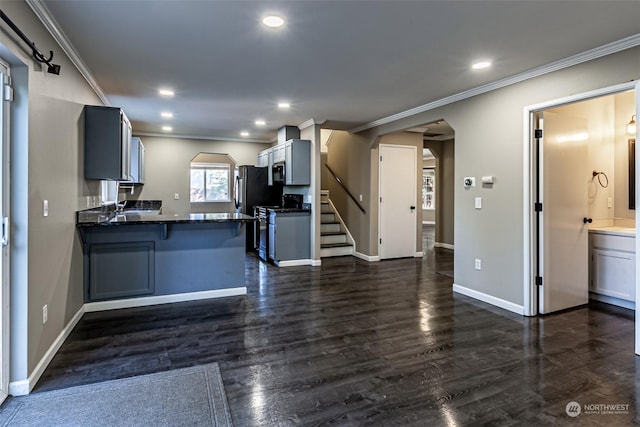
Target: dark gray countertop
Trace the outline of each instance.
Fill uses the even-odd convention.
[[[252,222],[256,220],[253,217],[239,213],[197,213],[175,214],[166,214],[151,210],[147,211],[136,210],[135,212],[116,212],[112,210],[99,208],[76,212],[76,226],[106,226],[132,224],[160,224],[183,223],[204,223],[227,222]]]

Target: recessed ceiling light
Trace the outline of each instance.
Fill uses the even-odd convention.
[[[266,125],[266,124],[265,120],[261,119],[258,119],[255,121],[255,125],[260,126],[262,126]]]
[[[173,90],[167,89],[159,89],[158,91],[159,95],[167,97],[173,97],[175,94]]]
[[[477,70],[485,69],[490,67],[492,65],[490,61],[480,61],[473,64],[472,65],[472,69]]]
[[[161,112],[161,117],[166,118],[173,118],[173,113],[169,112]]]
[[[166,132],[170,132],[174,129],[170,126],[162,126],[162,130]]]
[[[291,108],[290,107],[290,103],[286,102],[279,102],[278,104],[278,108],[285,109]]]
[[[247,131],[241,131],[240,134],[242,137],[247,137],[249,136],[249,132]]]
[[[284,25],[284,20],[282,17],[275,15],[269,15],[265,17],[264,17],[262,21],[265,26],[272,28],[278,28]]]

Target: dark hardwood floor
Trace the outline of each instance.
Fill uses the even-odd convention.
[[[248,255],[246,277],[248,296],[85,314],[41,378],[34,392],[42,391],[213,362],[220,365],[235,426],[338,425],[427,426],[490,425],[627,425],[635,423],[640,394],[634,343],[634,312],[600,304],[539,318],[522,317],[452,292],[453,252],[433,248],[433,227],[425,228],[426,257],[369,263],[350,257],[323,259],[321,267],[276,268]],[[583,413],[587,404],[629,404],[628,413],[613,415]],[[571,400],[582,404],[583,414],[571,419],[564,410]]]

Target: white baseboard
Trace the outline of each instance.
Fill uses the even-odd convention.
[[[453,291],[487,303],[524,316],[524,306],[515,304],[511,302],[471,289],[455,284],[453,284]]]
[[[439,247],[454,250],[454,245],[445,243],[435,242],[434,243],[434,247]]]
[[[422,257],[424,256],[424,252],[422,251],[418,252],[415,252],[414,257]]]
[[[181,302],[192,301],[215,298],[243,295],[247,293],[246,287],[237,287],[224,289],[195,292],[167,295],[135,298],[87,303],[84,306],[85,312],[91,312],[104,311],[125,308],[129,308],[163,304]]]
[[[9,387],[9,394],[13,396],[20,396],[29,394],[44,372],[47,367],[62,345],[73,329],[80,320],[85,312],[83,305],[73,317],[64,329],[59,334],[38,364],[29,377],[25,380],[10,382]]]
[[[362,259],[369,262],[378,262],[380,261],[380,257],[378,256],[371,256],[358,252],[354,252],[354,254],[353,255],[358,258]]]
[[[625,308],[630,309],[635,311],[635,302],[625,300],[617,298],[595,293],[593,292],[589,292],[589,299],[595,300],[614,305]]]
[[[245,295],[247,291],[246,287],[232,288],[179,294],[137,298],[89,303],[84,304],[60,333],[45,354],[31,374],[26,380],[14,381],[9,383],[9,394],[13,396],[21,396],[29,394],[46,369],[49,364],[73,329],[81,319],[84,313],[145,306],[169,303],[191,301],[232,296]]]
[[[299,259],[297,260],[274,261],[274,265],[280,267],[303,266],[308,265],[313,266],[317,266],[321,265],[319,260],[305,259]]]

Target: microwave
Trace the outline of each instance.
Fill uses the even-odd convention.
[[[285,163],[283,162],[278,162],[280,163],[275,163],[272,167],[272,180],[274,184],[279,183],[284,184],[285,182]]]

